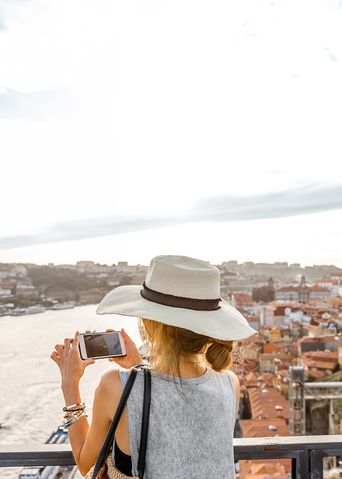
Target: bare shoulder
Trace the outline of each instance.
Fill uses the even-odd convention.
[[[99,400],[105,407],[109,414],[110,418],[112,417],[117,407],[122,391],[122,386],[119,371],[118,369],[111,369],[102,375],[101,379],[96,390],[95,395]]]
[[[102,397],[104,401],[108,402],[112,402],[116,400],[120,396],[122,387],[121,386],[120,374],[118,369],[111,369],[105,372],[101,377],[99,384],[96,389],[96,395]]]
[[[99,385],[101,388],[106,390],[114,388],[117,389],[117,387],[121,385],[119,370],[112,368],[114,369],[109,370],[102,375]]]

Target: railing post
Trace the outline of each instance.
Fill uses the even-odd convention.
[[[323,458],[326,454],[322,451],[314,450],[314,449],[310,451],[310,479],[323,479]]]
[[[305,450],[302,450],[297,453],[295,458],[292,461],[292,479],[306,479],[310,478],[310,456],[309,451]]]

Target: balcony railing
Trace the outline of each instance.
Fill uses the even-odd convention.
[[[329,456],[342,456],[342,435],[326,435],[324,436],[297,436],[262,438],[254,438],[234,439],[234,452],[236,460],[251,460],[262,459],[266,461],[273,459],[292,459],[292,479],[323,479],[323,458]],[[75,464],[69,444],[47,445],[36,446],[24,445],[0,446],[0,467],[36,466],[49,466],[53,465],[66,466]]]

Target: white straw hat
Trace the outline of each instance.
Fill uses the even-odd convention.
[[[97,314],[117,314],[127,316],[140,317],[187,329],[200,334],[223,340],[234,340],[246,338],[257,333],[239,311],[220,297],[220,272],[218,268],[204,261],[185,256],[167,255],[161,255],[152,259],[143,285],[128,285],[115,288],[106,295],[99,304],[96,311]]]

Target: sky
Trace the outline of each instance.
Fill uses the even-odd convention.
[[[111,264],[124,260],[145,265],[157,254],[184,254],[217,263],[227,260],[266,262],[283,261],[311,264],[333,264],[342,267],[342,144],[340,137],[342,106],[342,2],[335,0],[214,0],[174,0],[170,2],[158,0],[0,0],[0,262],[73,263],[79,260],[91,260]]]

